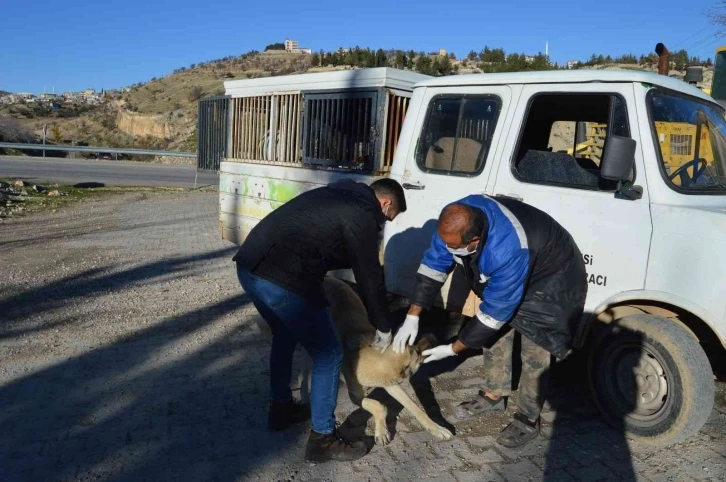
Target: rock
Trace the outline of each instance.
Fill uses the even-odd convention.
[[[21,193],[20,191],[21,196],[27,196],[29,195],[27,191],[23,189],[22,191],[21,189]]]
[[[47,191],[47,188],[43,186],[37,185],[33,185],[33,187],[32,187],[36,192],[41,193]]]
[[[54,190],[52,191],[51,191],[46,195],[51,196],[60,196],[60,192],[58,190]]]
[[[14,182],[14,186],[19,187],[24,187],[25,185],[23,181],[22,180],[18,180]]]

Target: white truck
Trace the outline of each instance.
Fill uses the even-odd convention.
[[[715,400],[714,370],[706,353],[719,361],[726,345],[726,258],[721,245],[726,239],[726,124],[723,108],[697,88],[671,78],[641,72],[584,70],[472,75],[431,78],[388,68],[321,73],[225,82],[230,101],[226,155],[220,167],[220,227],[222,236],[238,245],[260,218],[299,193],[347,176],[367,183],[382,175],[396,179],[406,188],[408,211],[386,226],[381,246],[387,290],[403,298],[411,294],[414,277],[443,205],[472,193],[521,199],[551,214],[575,237],[588,271],[587,329],[578,334],[576,347],[588,350],[588,372],[594,401],[606,419],[624,427],[630,437],[655,445],[671,445],[696,433],[709,417]],[[469,292],[455,292],[447,281],[438,304],[448,310],[470,313],[473,303]],[[335,274],[354,281],[349,271]]]

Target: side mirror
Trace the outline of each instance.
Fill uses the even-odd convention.
[[[627,186],[622,183],[629,180],[634,164],[634,159],[637,141],[627,137],[613,135],[607,138],[604,148],[603,156],[601,160],[601,165],[600,176],[605,179],[617,181],[618,185],[615,197],[621,199],[632,200],[641,199],[643,190],[641,186]]]
[[[604,148],[603,156],[601,160],[601,168],[600,175],[605,179],[617,181],[625,181],[629,179],[634,163],[634,158],[636,147],[636,141],[627,137],[613,135],[607,138]]]

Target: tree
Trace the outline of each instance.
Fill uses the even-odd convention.
[[[399,68],[397,69],[402,69],[406,68],[407,64],[407,58],[405,52],[398,50],[400,51],[396,51],[396,53],[394,61],[394,67]]]
[[[312,56],[311,61],[311,66],[314,67],[319,67],[321,61],[320,56],[318,53],[314,53]]]
[[[474,50],[470,50],[470,51],[467,56],[467,59],[471,61],[472,61],[476,60],[478,56],[476,52]]]
[[[453,67],[451,61],[448,57],[444,56],[438,58],[433,65],[435,71],[435,75],[442,76],[450,75],[453,71]]]
[[[432,75],[432,61],[430,57],[423,55],[417,57],[415,64],[415,70],[420,73],[427,75]]]
[[[285,46],[284,43],[276,43],[268,45],[265,47],[265,51],[277,50],[277,51],[281,50],[285,50]]]
[[[195,86],[190,89],[190,90],[187,95],[187,99],[191,102],[193,102],[197,101],[202,97],[203,93],[203,89],[199,86]]]
[[[708,15],[712,21],[715,25],[726,26],[726,0],[722,0],[710,10]]]
[[[51,141],[55,143],[55,144],[59,144],[62,143],[63,138],[59,127],[55,124],[53,124],[51,128]]]
[[[375,55],[374,63],[376,67],[383,67],[387,66],[387,57],[385,53],[382,49],[379,48],[376,52]]]

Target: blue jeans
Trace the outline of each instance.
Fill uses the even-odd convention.
[[[312,425],[312,431],[323,434],[331,434],[336,426],[334,413],[337,402],[340,370],[343,358],[343,349],[332,320],[325,307],[313,302],[276,284],[254,275],[238,266],[237,273],[241,285],[261,315],[270,326],[273,334],[272,346],[270,356],[270,396],[273,401],[285,402],[291,399],[290,383],[293,356],[297,343],[301,344],[313,360],[310,397]]]

